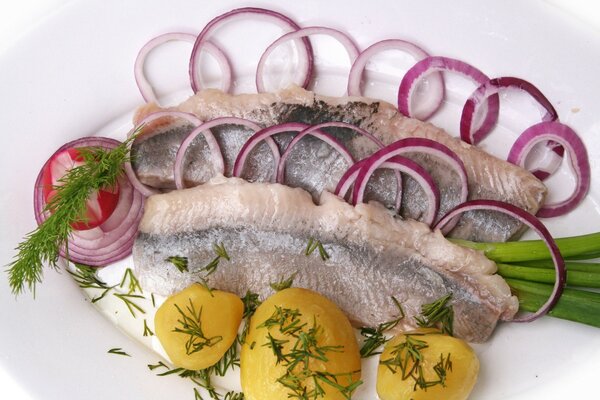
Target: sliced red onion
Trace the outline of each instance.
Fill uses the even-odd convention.
[[[195,42],[190,59],[189,71],[191,86],[194,92],[200,91],[200,86],[197,78],[198,60],[199,51],[207,44],[209,35],[213,32],[223,23],[235,17],[252,15],[261,17],[275,23],[287,31],[294,31],[300,29],[300,26],[288,17],[275,11],[261,8],[246,7],[232,10],[213,19],[206,25],[198,36]],[[303,38],[296,42],[299,50],[299,58],[300,62],[299,69],[302,74],[302,87],[307,88],[312,78],[313,66],[313,51],[310,42],[307,38]]]
[[[475,145],[479,144],[490,132],[494,125],[481,126],[476,134],[472,131],[473,116],[476,115],[481,104],[493,95],[497,95],[501,89],[508,88],[512,88],[521,90],[529,94],[546,111],[542,117],[542,121],[554,121],[558,120],[558,114],[550,102],[539,89],[529,82],[519,78],[513,77],[501,77],[492,79],[477,88],[466,101],[462,112],[460,126],[460,132],[462,140],[468,143]],[[534,163],[535,167],[529,169],[538,179],[543,180],[552,175],[560,166],[564,153],[564,148],[559,144],[552,141],[547,141],[544,146],[538,146],[536,150],[540,153]]]
[[[548,300],[534,313],[513,319],[513,322],[530,322],[546,314],[558,301],[566,283],[566,272],[564,260],[557,245],[549,232],[542,222],[527,211],[508,203],[494,200],[473,200],[464,203],[456,207],[439,220],[433,229],[439,229],[459,215],[467,211],[480,210],[490,210],[500,212],[515,218],[529,227],[538,234],[545,243],[549,250],[555,266],[555,282],[553,290]]]
[[[240,177],[249,154],[260,142],[277,134],[287,132],[299,132],[311,126],[303,123],[290,122],[292,123],[285,123],[265,128],[257,132],[244,143],[234,163],[233,174],[234,177]],[[275,183],[277,174],[277,169],[280,162],[280,155],[278,151],[275,158],[274,156],[274,171],[272,179]]]
[[[382,163],[378,168],[389,169],[408,174],[420,184],[424,191],[428,200],[430,206],[427,213],[423,218],[424,223],[431,225],[434,221],[439,209],[440,199],[440,194],[438,189],[433,180],[426,170],[410,160],[404,157],[396,156]],[[334,193],[338,196],[344,198],[350,188],[355,182],[361,169],[370,162],[368,157],[356,163],[350,167],[339,181]],[[363,198],[359,196],[357,204],[363,202]],[[401,188],[399,188],[400,195],[399,197],[401,203]]]
[[[415,44],[404,40],[396,39],[387,39],[376,43],[364,50],[358,57],[353,64],[350,71],[348,82],[348,96],[362,96],[363,94],[360,86],[363,72],[368,61],[375,55],[381,52],[391,50],[397,50],[410,54],[417,62],[429,56],[427,52]],[[412,110],[415,118],[423,120],[428,118],[440,105],[444,97],[444,83],[442,74],[436,71],[429,76],[429,83],[424,96],[429,99],[429,108]]]
[[[286,41],[307,37],[311,35],[327,35],[333,37],[341,43],[347,51],[351,64],[353,64],[360,52],[357,46],[349,36],[338,30],[325,27],[317,26],[303,28],[296,31],[287,33],[282,36],[271,44],[267,48],[260,58],[257,68],[256,75],[256,86],[259,93],[266,92],[263,77],[265,64],[272,51]]]
[[[119,181],[120,192],[117,206],[109,218],[102,224],[95,228],[83,231],[73,231],[67,243],[68,249],[61,249],[61,255],[74,262],[78,262],[93,266],[103,266],[124,258],[130,254],[140,221],[143,213],[144,196],[132,187],[131,183],[123,176]],[[121,143],[113,139],[97,137],[87,137],[70,142],[62,146],[57,152],[74,147],[102,147],[110,149],[115,147]],[[45,203],[42,190],[42,171],[35,182],[34,197],[34,205],[35,217],[38,224],[42,224],[50,215],[49,211],[45,210]],[[41,170],[45,169],[45,165]]]
[[[232,117],[220,117],[203,123],[190,132],[181,144],[177,152],[174,165],[174,176],[177,189],[184,189],[185,185],[183,181],[183,162],[187,148],[198,135],[211,128],[225,124],[240,125],[251,129],[255,132],[259,131],[262,128],[257,124],[251,121],[242,118]],[[279,149],[278,147],[272,138],[269,137],[264,140],[270,147],[275,159],[279,157]],[[224,174],[224,170],[219,172],[222,172],[220,173]]]
[[[140,50],[135,61],[134,68],[134,74],[136,82],[142,96],[147,103],[152,102],[158,104],[158,101],[152,86],[146,77],[144,71],[144,64],[148,55],[154,48],[171,41],[183,41],[193,43],[196,41],[196,35],[187,33],[177,32],[173,32],[160,35],[147,42]],[[226,56],[221,49],[208,40],[203,46],[203,50],[210,54],[218,63],[222,73],[221,88],[222,92],[229,92],[231,87],[232,75],[230,64]]]
[[[553,141],[558,143],[566,149],[569,155],[570,163],[576,179],[576,186],[574,191],[567,199],[551,204],[546,204],[538,211],[537,216],[542,217],[554,217],[563,215],[571,211],[583,200],[590,188],[591,172],[587,151],[584,144],[576,133],[569,127],[557,121],[545,121],[534,125],[525,130],[519,137],[511,149],[508,156],[508,161],[524,167],[526,156],[533,147],[538,143],[545,141]]]
[[[365,164],[360,170],[356,178],[353,191],[352,200],[353,204],[357,204],[359,200],[363,198],[368,180],[375,170],[380,167],[385,162],[396,156],[402,155],[411,152],[424,153],[438,158],[447,163],[449,167],[457,173],[461,183],[461,187],[460,202],[466,201],[468,194],[468,180],[466,170],[462,161],[454,152],[444,145],[435,141],[424,138],[406,138],[395,142],[376,152],[366,160]],[[454,221],[446,227],[448,233],[453,228],[457,221]]]
[[[285,172],[285,164],[289,155],[295,146],[301,139],[307,135],[312,135],[324,141],[334,148],[352,165],[354,164],[354,159],[353,157],[343,144],[330,135],[322,131],[320,129],[333,127],[351,129],[360,134],[366,137],[376,144],[380,148],[384,147],[383,142],[370,133],[359,127],[343,122],[327,122],[307,127],[292,139],[286,148],[280,159],[277,170],[277,182],[283,184]]]
[[[446,57],[432,56],[424,59],[418,62],[410,69],[406,73],[400,85],[398,93],[398,108],[400,112],[406,116],[411,117],[415,115],[412,109],[411,99],[414,92],[422,78],[434,71],[444,71],[444,70],[457,72],[473,80],[479,85],[485,84],[489,79],[485,74],[476,68],[462,61]],[[496,94],[491,96],[486,100],[485,117],[476,126],[474,135],[478,135],[479,130],[495,124],[498,118],[499,108],[499,96]],[[427,104],[421,106],[423,111],[424,119],[427,119],[435,113],[439,107],[435,99],[428,99]]]
[[[193,114],[179,111],[160,111],[149,114],[142,119],[135,128],[131,130],[128,136],[141,129],[141,135],[133,141],[142,138],[149,138],[157,133],[143,133],[144,126],[160,119],[167,118],[175,118],[184,119],[196,127],[202,125],[202,121],[198,117]],[[206,127],[194,134],[196,135],[202,132],[209,147],[216,170],[222,173],[224,172],[224,160],[220,147],[213,134]],[[134,172],[130,162],[125,162],[124,167],[127,175],[131,182],[145,197],[159,192],[155,189],[143,184],[137,177]],[[195,129],[191,132],[193,133],[198,129]]]

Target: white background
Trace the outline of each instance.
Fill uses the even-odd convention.
[[[18,38],[35,28],[48,16],[60,11],[60,8],[66,4],[76,0],[30,0],[8,1],[2,0],[0,4],[0,58],[5,50],[12,46],[18,46]],[[590,23],[600,30],[600,3],[584,0],[548,0],[580,18],[583,23]],[[0,368],[0,398],[15,400],[31,400],[30,396],[12,380],[8,372]],[[6,260],[0,260],[0,265],[4,264]]]

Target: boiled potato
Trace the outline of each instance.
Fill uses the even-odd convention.
[[[462,340],[430,330],[417,330],[396,336],[386,344],[383,352],[380,357],[377,380],[377,391],[381,400],[462,400],[467,399],[476,381],[479,370],[479,360],[470,346]],[[425,389],[415,385],[417,381],[414,377],[420,377],[415,368],[412,376],[408,376],[403,380],[401,369],[396,367],[394,361],[400,359],[407,360],[406,352],[408,348],[416,349],[421,354],[422,378],[431,385]],[[439,372],[445,370],[445,377],[444,384],[436,383],[440,381],[440,375],[434,370],[437,364]],[[409,357],[408,371],[414,366],[414,362]],[[452,365],[449,369],[448,357]],[[387,365],[395,369],[395,374]]]
[[[204,369],[218,362],[236,339],[243,312],[243,304],[240,298],[233,294],[216,290],[211,291],[199,284],[193,284],[182,291],[168,298],[157,311],[155,317],[155,332],[167,354],[175,366],[193,370]]]
[[[297,288],[291,288],[277,292],[260,305],[251,319],[249,331],[241,351],[241,384],[247,400],[259,400],[286,399],[296,391],[305,388],[309,398],[314,398],[309,394],[315,390],[323,389],[323,396],[317,398],[327,400],[348,398],[338,389],[323,379],[336,380],[338,384],[349,389],[358,385],[361,365],[359,350],[354,332],[347,318],[336,305],[318,293],[309,290]],[[311,354],[307,366],[301,361],[293,367],[294,361],[304,360],[303,355]],[[322,351],[322,357],[314,358]]]

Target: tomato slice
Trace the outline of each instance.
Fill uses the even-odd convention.
[[[88,198],[86,204],[86,210],[82,221],[71,224],[74,230],[86,230],[95,228],[105,222],[116,208],[119,198],[119,186],[116,184],[114,188],[106,188],[93,192]],[[46,164],[42,173],[42,191],[44,200],[46,204],[56,195],[56,186],[62,186],[60,179],[70,170],[76,167],[84,164],[83,160],[79,151],[75,148],[68,148],[54,155]]]

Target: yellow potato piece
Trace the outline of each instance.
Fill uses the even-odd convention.
[[[476,382],[479,370],[479,360],[470,346],[462,340],[430,330],[418,330],[396,336],[386,344],[383,352],[380,357],[377,380],[377,392],[381,400],[462,400],[467,399]],[[413,346],[422,347],[424,343],[427,347],[418,350],[422,357],[421,363],[423,370],[422,378],[432,385],[425,389],[415,386],[416,380],[410,376],[403,380],[401,368],[396,368],[396,374],[381,362],[394,359],[400,348],[404,348],[400,358],[406,361],[406,349]],[[440,380],[440,376],[434,369],[436,365],[446,365],[446,374],[444,385],[434,383]],[[409,357],[408,370],[415,365]],[[448,354],[451,364],[451,371],[448,367]],[[415,370],[413,376],[419,376]],[[413,340],[409,344],[407,340]]]
[[[278,292],[269,298],[258,307],[251,320],[250,327],[241,351],[241,384],[247,400],[259,400],[287,399],[295,390],[285,386],[282,382],[306,388],[308,394],[317,389],[317,385],[323,389],[323,395],[319,399],[330,400],[347,398],[340,389],[324,381],[328,379],[341,386],[349,388],[360,380],[361,361],[358,346],[354,332],[347,318],[337,306],[322,295],[306,289],[290,288]],[[302,351],[294,353],[293,347],[314,355],[319,353],[316,348],[322,349],[325,360],[321,360],[311,357],[306,370],[302,361],[288,372],[291,364]],[[279,362],[274,350],[279,344],[281,356]],[[303,346],[315,337],[317,343],[313,346]],[[283,320],[283,324],[273,322]]]
[[[236,339],[243,312],[243,304],[240,298],[233,294],[216,290],[210,291],[200,284],[193,284],[182,291],[169,297],[156,312],[155,319],[155,332],[167,354],[175,366],[193,370],[204,369],[218,362]]]

